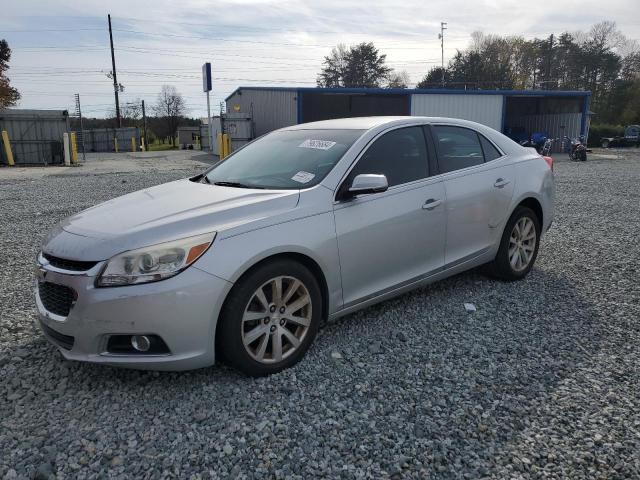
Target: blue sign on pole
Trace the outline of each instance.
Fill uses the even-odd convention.
[[[211,63],[207,62],[208,63],[203,64],[202,69],[203,87],[203,91],[206,92],[213,90],[212,89]]]

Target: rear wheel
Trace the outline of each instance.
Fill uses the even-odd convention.
[[[519,280],[525,277],[533,266],[537,257],[541,229],[540,222],[535,213],[529,207],[518,206],[509,219],[505,227],[498,252],[493,262],[487,265],[488,273],[498,278],[509,281]]]
[[[315,336],[322,317],[322,305],[320,288],[313,274],[305,266],[290,260],[278,260],[260,266],[241,279],[233,288],[226,302],[222,312],[217,340],[217,349],[231,366],[251,376],[263,376],[278,372],[295,364],[303,357]]]

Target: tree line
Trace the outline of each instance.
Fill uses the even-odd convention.
[[[621,124],[640,123],[640,47],[637,41],[628,39],[618,30],[614,22],[602,22],[595,25],[587,32],[564,32],[558,35],[528,40],[521,36],[503,36],[473,32],[468,48],[458,51],[445,67],[432,67],[417,84],[417,89],[442,88],[444,79],[445,88],[462,89],[506,89],[587,90],[592,92],[591,109],[596,113],[595,122]],[[319,87],[368,87],[407,88],[409,83],[406,72],[397,72],[386,65],[386,55],[380,54],[373,43],[362,43],[348,48],[338,44],[325,59],[317,80]]]

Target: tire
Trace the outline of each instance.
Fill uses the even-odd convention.
[[[586,149],[585,151],[581,151],[579,157],[580,155],[580,160],[584,162],[585,161],[587,160],[587,154]]]
[[[609,144],[610,144],[609,140],[603,140],[601,144],[602,148],[609,148]]]
[[[534,211],[527,207],[522,206],[518,206],[513,213],[507,222],[503,233],[498,251],[494,260],[486,266],[485,271],[492,276],[507,281],[516,281],[525,278],[533,266],[537,257],[539,246],[541,229],[540,222]],[[516,225],[529,225],[529,221],[535,233],[533,248],[530,258],[528,257],[526,247],[523,251],[523,255],[527,255],[528,260],[525,266],[518,263],[514,266],[511,261],[514,257],[510,252],[510,247],[514,245],[512,241]],[[531,246],[531,242],[522,242],[523,247]],[[524,237],[526,238],[531,234],[531,230],[526,230]],[[519,249],[517,242],[514,248]]]
[[[249,376],[259,377],[276,373],[292,366],[301,360],[314,339],[323,316],[321,291],[316,278],[305,266],[292,260],[282,259],[260,265],[243,276],[232,289],[223,307],[216,337],[216,349],[226,363]]]

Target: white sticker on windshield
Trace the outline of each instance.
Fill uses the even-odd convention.
[[[308,139],[299,145],[299,147],[304,148],[310,148],[314,149],[327,150],[334,146],[336,142],[325,140],[318,140]]]
[[[305,171],[300,171],[294,175],[291,179],[297,182],[305,184],[312,180],[315,176],[316,175]]]

